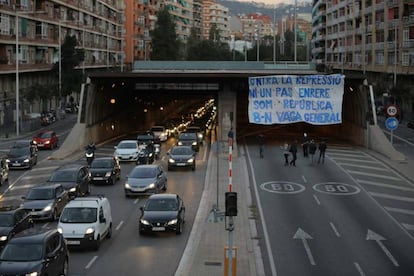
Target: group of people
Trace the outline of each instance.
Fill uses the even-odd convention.
[[[321,139],[318,146],[313,139],[309,139],[306,133],[304,133],[304,139],[302,144],[303,154],[304,157],[307,158],[310,156],[312,164],[314,161],[314,157],[318,148],[319,152],[319,157],[317,163],[324,163],[326,150],[327,149],[327,145],[325,140]],[[296,166],[297,155],[298,149],[298,141],[296,140],[290,144],[285,142],[283,146],[283,151],[285,162],[285,166]],[[289,160],[290,158],[291,156],[291,160]]]

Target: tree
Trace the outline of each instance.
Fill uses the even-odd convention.
[[[167,5],[164,8],[158,11],[157,16],[157,21],[154,29],[151,33],[152,48],[151,57],[152,60],[178,60],[179,56],[180,42],[177,37],[175,29],[176,25],[173,19],[168,10]]]

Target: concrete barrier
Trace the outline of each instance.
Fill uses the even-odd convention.
[[[405,155],[395,149],[385,135],[382,129],[376,125],[369,125],[368,128],[368,148],[373,150],[391,159],[392,160],[401,161],[406,160],[406,159]]]

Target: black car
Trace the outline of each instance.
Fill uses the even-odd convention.
[[[2,247],[17,233],[29,228],[33,227],[33,221],[30,215],[30,213],[21,207],[16,207],[9,206],[5,207],[0,207],[0,247]]]
[[[60,183],[69,193],[70,199],[78,196],[82,196],[86,195],[90,193],[90,183],[91,175],[88,166],[80,164],[66,164],[55,170],[50,177],[48,181],[50,183]]]
[[[32,139],[22,139],[20,140],[16,140],[13,145],[12,147],[17,148],[24,147],[28,146],[33,147],[33,148],[37,153],[38,149],[36,142]]]
[[[12,147],[9,151],[7,155],[7,159],[8,165],[10,169],[30,169],[35,165],[37,164],[37,150],[33,147],[29,145],[25,146],[17,147]]]
[[[179,136],[178,140],[177,145],[182,146],[191,146],[194,151],[197,152],[199,151],[200,144],[197,133],[191,132],[182,132]]]
[[[99,158],[95,158],[92,162],[89,169],[91,174],[91,183],[96,184],[100,183],[113,185],[116,181],[120,179],[121,173],[121,167],[118,159],[114,157],[101,157]]]
[[[190,146],[175,146],[167,153],[168,155],[168,170],[172,170],[173,168],[188,167],[189,167],[194,171],[196,167],[196,154]]]
[[[69,198],[68,193],[61,184],[54,184],[50,185],[43,185],[35,187],[32,187],[27,195],[22,197],[24,201],[22,206],[26,211],[30,212],[31,216],[34,220],[49,220],[54,221],[58,218],[66,204],[69,202]]]
[[[68,263],[69,255],[66,244],[62,235],[56,229],[31,228],[17,234],[9,241],[0,254],[0,275],[68,275]]]
[[[159,232],[174,232],[178,235],[182,233],[185,220],[185,207],[182,198],[176,194],[155,194],[150,196],[143,207],[140,207],[141,213],[139,220],[139,234]]]

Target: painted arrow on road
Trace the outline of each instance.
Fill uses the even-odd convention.
[[[314,238],[300,228],[298,228],[297,232],[294,234],[293,239],[301,239],[303,244],[309,260],[311,264],[312,265],[316,265],[311,251],[309,247],[308,242],[307,240],[312,239]]]
[[[382,242],[383,240],[387,240],[385,238],[369,229],[368,230],[366,239],[369,240],[375,240],[380,247],[391,261],[394,265],[394,266],[398,267],[399,265],[395,258],[393,256],[390,252],[384,245]]]

